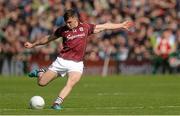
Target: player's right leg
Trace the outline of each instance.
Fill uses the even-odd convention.
[[[69,95],[73,88],[79,81],[81,78],[82,72],[72,71],[73,72],[69,72],[68,75],[68,79],[66,84],[62,90],[60,92],[56,100],[55,99],[53,106],[52,104],[52,109],[59,110],[63,109],[62,108],[61,104],[62,104],[65,98]]]
[[[82,61],[78,62],[73,61],[69,60],[66,60],[62,59],[62,61],[63,65],[67,67],[68,79],[66,84],[62,90],[60,92],[56,100],[55,100],[53,105],[52,108],[56,110],[60,110],[63,108],[61,107],[63,102],[65,98],[69,95],[73,88],[79,81],[83,72],[83,69],[84,65]],[[62,72],[61,75],[63,74]]]

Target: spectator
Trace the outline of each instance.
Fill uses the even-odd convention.
[[[169,63],[169,58],[171,54],[175,52],[175,41],[171,30],[168,29],[164,30],[161,37],[157,38],[156,47],[155,45],[154,52],[156,56],[154,63],[154,67],[153,71],[154,75],[156,73],[158,68],[161,66],[162,66],[162,73],[164,74],[166,70],[166,69],[170,72],[168,73],[172,73],[172,69]]]

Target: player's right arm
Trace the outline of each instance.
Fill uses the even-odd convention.
[[[44,45],[58,38],[60,37],[58,37],[53,34],[52,35],[48,35],[40,39],[38,39],[34,42],[25,42],[24,46],[27,48],[32,48],[39,45]]]

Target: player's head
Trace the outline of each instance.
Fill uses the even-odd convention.
[[[72,29],[78,26],[78,15],[76,11],[72,9],[68,10],[67,10],[64,15],[64,20],[66,24],[68,27],[68,28]]]

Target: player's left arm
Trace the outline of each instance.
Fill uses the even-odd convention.
[[[128,30],[133,27],[134,27],[134,23],[131,21],[124,21],[126,22],[118,23],[109,23],[99,24],[95,26],[93,33],[98,33],[105,30],[121,29],[123,29]]]

